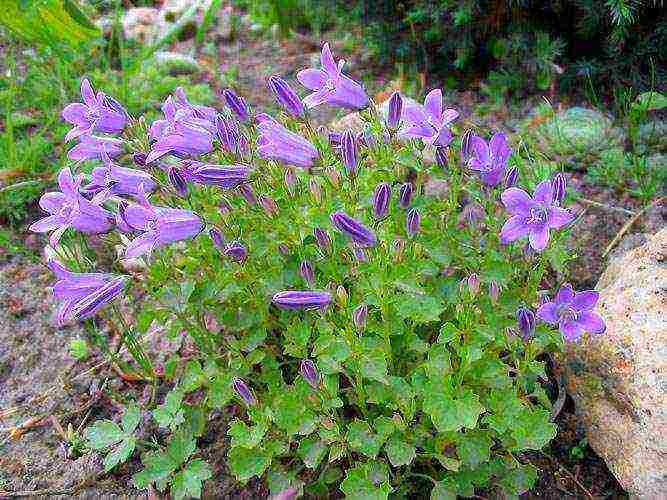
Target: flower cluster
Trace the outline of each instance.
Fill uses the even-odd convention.
[[[534,400],[543,368],[539,353],[605,330],[604,323],[595,311],[598,294],[563,285],[552,300],[539,294],[546,265],[561,247],[556,233],[568,230],[576,216],[566,205],[565,175],[541,180],[512,149],[510,139],[500,131],[488,137],[464,128],[458,111],[445,105],[439,88],[428,93],[422,104],[407,101],[397,92],[391,96],[386,117],[372,104],[362,84],[343,73],[345,61],[336,61],[327,43],[322,47],[321,68],[302,69],[296,78],[311,93],[304,98],[279,75],[268,77],[267,85],[281,111],[272,115],[253,107],[232,89],[225,89],[221,109],[191,103],[180,87],[162,103],[162,116],[147,128],[114,100],[82,80],[82,101],[65,107],[62,117],[74,125],[65,140],[78,140],[67,154],[72,163],[58,174],[59,191],[44,193],[39,205],[48,215],[29,228],[50,235],[49,266],[58,278],[52,292],[59,301],[58,324],[89,319],[132,285],[150,297],[142,314],[170,331],[186,331],[196,346],[175,369],[169,403],[183,406],[158,412],[161,425],[192,433],[194,416],[237,402],[245,416],[230,423],[229,469],[242,481],[267,473],[282,488],[271,492],[300,491],[305,480],[326,489],[324,470],[335,465],[346,474],[339,487],[345,495],[384,498],[412,468],[418,477],[428,475],[444,496],[472,496],[475,487],[489,487],[496,479],[507,494],[519,493],[509,487],[534,473],[503,450],[540,449],[555,432],[547,410]],[[75,233],[104,235],[101,239],[120,250],[121,265],[143,258],[144,276],[71,271],[94,271],[79,247],[87,243]],[[334,131],[312,125],[309,110],[322,104],[359,111],[364,130]],[[151,485],[151,459],[145,459],[146,471],[135,476],[135,485]],[[157,375],[133,345],[133,354],[149,379]],[[405,474],[389,475],[388,467],[405,467]],[[296,460],[304,464],[288,474],[284,470]],[[430,165],[425,151],[435,149],[435,161]],[[424,495],[423,485],[405,494]],[[524,252],[514,241],[528,240]]]

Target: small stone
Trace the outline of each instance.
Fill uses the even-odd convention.
[[[138,7],[127,10],[122,19],[123,32],[126,39],[136,41],[142,43],[149,43],[153,41],[157,33],[157,23],[159,15],[158,9],[146,7]]]

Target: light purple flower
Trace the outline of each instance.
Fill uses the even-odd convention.
[[[242,263],[246,261],[248,254],[247,249],[243,243],[237,240],[234,240],[226,245],[224,249],[223,254],[228,257],[235,262]]]
[[[134,258],[150,253],[157,248],[174,242],[193,238],[203,230],[204,224],[197,215],[188,210],[152,206],[148,201],[144,193],[140,192],[138,199],[139,203],[129,205],[124,212],[124,218],[129,227],[144,232],[130,242],[125,251],[126,258]]]
[[[391,189],[388,183],[382,182],[376,186],[372,200],[373,214],[376,219],[381,219],[387,215],[391,196]]]
[[[272,302],[278,307],[283,309],[298,310],[303,309],[307,310],[327,308],[333,298],[329,292],[321,291],[283,291],[275,294],[272,298]]]
[[[96,198],[105,199],[112,195],[131,195],[135,196],[139,194],[139,185],[142,183],[145,191],[152,191],[156,188],[156,183],[151,175],[142,170],[121,167],[113,163],[111,159],[106,152],[102,152],[102,159],[104,166],[94,168],[91,174],[91,183],[84,188],[86,192],[91,192],[96,193]]]
[[[374,232],[365,226],[360,222],[341,211],[338,211],[331,214],[330,217],[332,225],[352,238],[352,240],[362,246],[373,246],[377,244],[377,238]]]
[[[315,364],[312,360],[308,359],[303,359],[300,364],[299,370],[301,375],[312,388],[317,389],[319,384],[319,375]]]
[[[61,302],[56,315],[57,323],[61,326],[71,321],[77,321],[94,315],[99,309],[112,300],[122,292],[127,280],[126,276],[97,273],[74,273],[65,268],[62,264],[54,260],[49,260],[48,265],[58,279],[52,288],[53,296]]]
[[[512,151],[509,147],[505,134],[499,132],[494,134],[488,143],[478,136],[474,135],[470,138],[472,149],[472,156],[467,163],[468,168],[479,172],[483,183],[490,186],[494,186],[499,184],[503,180],[508,161]]]
[[[512,216],[505,222],[500,235],[501,242],[505,244],[519,239],[528,235],[530,247],[536,251],[542,251],[548,244],[550,229],[560,229],[574,220],[575,215],[567,210],[554,205],[554,194],[552,182],[546,179],[536,187],[532,198],[524,190],[513,187],[504,191],[501,196],[502,202],[507,210]]]
[[[237,187],[249,179],[250,169],[248,166],[240,164],[220,165],[209,164],[193,161],[189,161],[184,163],[183,173],[186,179],[197,184],[217,186],[222,188],[229,189]]]
[[[367,107],[369,103],[369,99],[362,85],[342,73],[345,62],[342,58],[336,65],[328,43],[324,43],[321,54],[321,61],[322,69],[311,68],[302,70],[297,73],[297,78],[302,85],[313,92],[302,101],[308,109],[312,108],[324,103],[343,108],[357,110]]]
[[[61,115],[64,120],[74,125],[65,138],[65,142],[85,134],[89,135],[94,131],[113,134],[122,132],[127,121],[127,114],[120,104],[114,99],[107,96],[101,91],[95,93],[88,79],[84,78],[81,82],[81,92],[83,103],[73,103],[66,106]]]
[[[268,87],[274,95],[281,106],[287,113],[296,118],[304,117],[305,112],[305,108],[303,103],[297,94],[284,79],[277,75],[272,75],[267,82]]]
[[[223,96],[227,105],[231,110],[237,117],[241,122],[247,122],[250,117],[250,112],[247,104],[244,98],[238,95],[231,89],[225,89],[223,92]]]
[[[40,199],[39,206],[50,215],[34,223],[29,227],[30,231],[42,233],[52,231],[50,238],[50,246],[56,246],[60,238],[67,228],[71,227],[84,233],[93,234],[103,233],[111,229],[114,218],[112,213],[101,207],[95,202],[89,201],[79,193],[82,177],[74,178],[69,168],[64,168],[59,172],[58,181],[61,192],[46,192]]]
[[[606,329],[604,321],[594,310],[599,298],[599,293],[591,290],[575,292],[571,286],[566,284],[560,288],[553,301],[547,302],[540,306],[537,311],[537,318],[552,325],[558,325],[560,331],[568,341],[577,341],[585,333],[602,334]]]
[[[123,151],[123,141],[119,139],[104,137],[100,137],[89,135],[84,135],[79,137],[80,142],[68,151],[68,159],[73,161],[94,160],[102,160],[105,154],[109,157],[114,158],[120,155]]]
[[[275,120],[267,115],[262,114],[257,117],[259,123],[258,127],[259,133],[259,137],[257,141],[259,155],[264,158],[279,161],[289,165],[293,165],[299,167],[311,167],[319,155],[318,150],[309,142],[306,139],[295,133],[290,131]]]
[[[407,235],[411,238],[415,236],[420,231],[421,225],[421,217],[420,212],[414,208],[409,210],[406,217],[406,231]]]
[[[242,379],[238,378],[233,378],[233,387],[236,392],[245,403],[250,406],[254,405],[258,402],[252,391],[248,386]]]
[[[188,99],[183,88],[179,86],[174,90],[174,104],[177,109],[187,109],[192,111],[194,116],[213,123],[218,113],[216,109],[208,106],[191,104]]]
[[[358,162],[357,149],[354,133],[350,130],[346,130],[341,137],[341,149],[344,165],[349,176],[352,177],[356,176]]]
[[[352,314],[352,318],[356,329],[360,331],[363,331],[366,325],[367,321],[368,312],[368,308],[366,304],[361,304],[355,308]]]
[[[421,138],[427,143],[436,146],[447,146],[454,137],[448,126],[460,115],[457,111],[451,108],[443,110],[443,104],[442,93],[440,89],[434,89],[425,97],[424,105],[415,104],[404,106],[403,111],[403,117],[407,126],[401,131],[400,135],[405,138]]]

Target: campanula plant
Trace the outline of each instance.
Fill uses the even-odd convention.
[[[39,205],[49,214],[30,229],[51,234],[49,253],[60,322],[115,320],[138,365],[134,378],[168,387],[149,408],[157,425],[166,430],[148,449],[131,436],[103,438],[101,424],[90,431],[91,448],[100,449],[129,440],[134,446],[112,450],[111,468],[139,450],[143,467],[132,479],[137,489],[170,489],[173,497],[199,496],[212,471],[195,450],[213,411],[229,415],[228,469],[241,483],[260,476],[274,495],[344,495],[353,498],[387,498],[390,494],[413,498],[471,496],[480,488],[515,495],[530,488],[537,474],[522,452],[543,448],[555,435],[545,373],[544,354],[589,334],[602,334],[605,325],[594,310],[598,294],[577,291],[546,276],[551,264],[564,261],[563,238],[576,219],[565,203],[565,177],[540,178],[504,134],[467,130],[465,118],[444,103],[440,89],[429,92],[423,104],[404,104],[399,93],[392,96],[387,117],[370,101],[361,84],[345,75],[326,44],[322,51],[322,67],[299,72],[298,81],[312,92],[305,99],[281,77],[270,76],[267,85],[284,111],[275,117],[258,111],[229,88],[219,110],[192,104],[179,88],[163,103],[164,118],[151,124],[127,115],[117,103],[83,85],[85,104],[68,107],[64,117],[74,123],[72,164],[59,174],[60,192],[45,193]],[[76,249],[90,233],[119,249],[121,262],[140,259],[144,264],[130,274],[98,269]],[[327,105],[359,110],[365,129],[333,134],[310,123],[308,108]],[[139,339],[147,332],[168,337],[187,335],[192,340],[186,352],[154,366]],[[129,324],[116,313],[121,301],[134,310]],[[138,305],[122,297],[145,297]]]

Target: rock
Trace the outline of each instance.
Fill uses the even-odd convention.
[[[123,32],[126,39],[136,41],[142,43],[151,43],[155,38],[158,31],[157,24],[159,16],[158,10],[154,8],[142,7],[128,9],[122,18]]]
[[[201,68],[198,62],[194,57],[176,52],[164,51],[157,51],[154,56],[154,64],[159,68],[170,75],[175,76],[182,75],[195,74],[199,72]]]
[[[600,292],[598,311],[605,320],[608,329],[604,335],[586,338],[577,344],[569,344],[566,349],[563,362],[568,391],[574,399],[577,413],[585,426],[589,444],[605,461],[622,486],[634,497],[650,499],[664,498],[667,491],[667,333],[667,228],[663,228],[644,244],[614,258],[600,279],[597,287]]]

